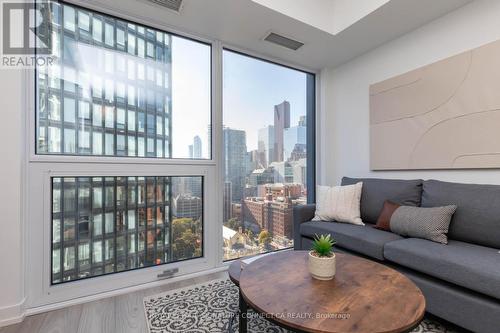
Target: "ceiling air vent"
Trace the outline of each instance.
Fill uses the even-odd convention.
[[[303,46],[305,44],[301,42],[300,42],[273,32],[271,32],[263,39],[266,41],[285,47],[292,50],[296,50]]]
[[[180,12],[182,6],[183,0],[148,0],[148,1],[156,4],[174,11],[179,12]]]

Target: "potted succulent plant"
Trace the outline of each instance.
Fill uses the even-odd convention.
[[[316,235],[313,242],[311,252],[310,250],[309,255],[308,264],[310,273],[312,277],[321,280],[330,280],[334,277],[336,270],[336,260],[335,255],[333,251],[333,246],[336,242],[331,237],[331,235],[322,235],[320,236]]]

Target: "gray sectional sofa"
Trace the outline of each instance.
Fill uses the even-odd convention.
[[[314,234],[331,234],[335,238],[337,251],[350,253],[374,260],[392,267],[404,273],[420,287],[426,298],[428,312],[474,332],[485,333],[500,333],[500,186],[450,183],[434,180],[353,179],[344,177],[341,185],[349,185],[362,181],[361,216],[366,225],[362,226],[332,222],[311,221],[315,213],[315,205],[298,206],[294,208],[294,243],[295,249],[309,250]],[[449,243],[445,245],[422,239],[404,237],[373,228],[385,200],[389,200],[404,205],[431,207],[453,204],[459,206],[452,219],[448,235]]]

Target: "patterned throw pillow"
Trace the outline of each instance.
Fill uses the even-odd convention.
[[[457,208],[456,204],[447,206],[428,208],[404,206],[397,208],[393,213],[390,219],[390,230],[395,233],[403,236],[427,239],[436,242],[444,244],[448,243],[447,235],[451,219]]]
[[[360,225],[364,225],[360,216],[360,204],[362,189],[362,181],[354,185],[340,186],[331,187],[327,186],[317,186],[317,200],[314,221],[329,221],[342,222]]]

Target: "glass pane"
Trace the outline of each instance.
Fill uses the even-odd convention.
[[[307,203],[308,186],[307,181],[307,170],[308,160],[314,157],[307,151],[308,123],[312,110],[311,101],[314,97],[314,75],[230,51],[224,50],[223,54],[224,70],[223,74],[224,84],[223,99],[224,113],[223,147],[225,179],[223,197],[224,208],[223,219],[224,260],[292,247],[293,243],[292,226],[294,206]],[[193,143],[192,151],[194,156],[196,151]]]
[[[81,10],[69,4],[63,4],[61,12],[54,13],[51,18],[55,27],[61,22],[63,29],[54,31],[53,53],[61,55],[47,70],[37,75],[37,154],[63,154],[147,157],[152,158],[210,158],[211,84],[211,47],[212,46],[113,18],[96,12]],[[195,146],[196,153],[190,154],[190,146]]]
[[[150,176],[146,177],[52,177],[52,284],[138,268],[202,257],[203,241],[203,211],[202,188],[203,180],[202,176],[178,177],[163,177]]]

